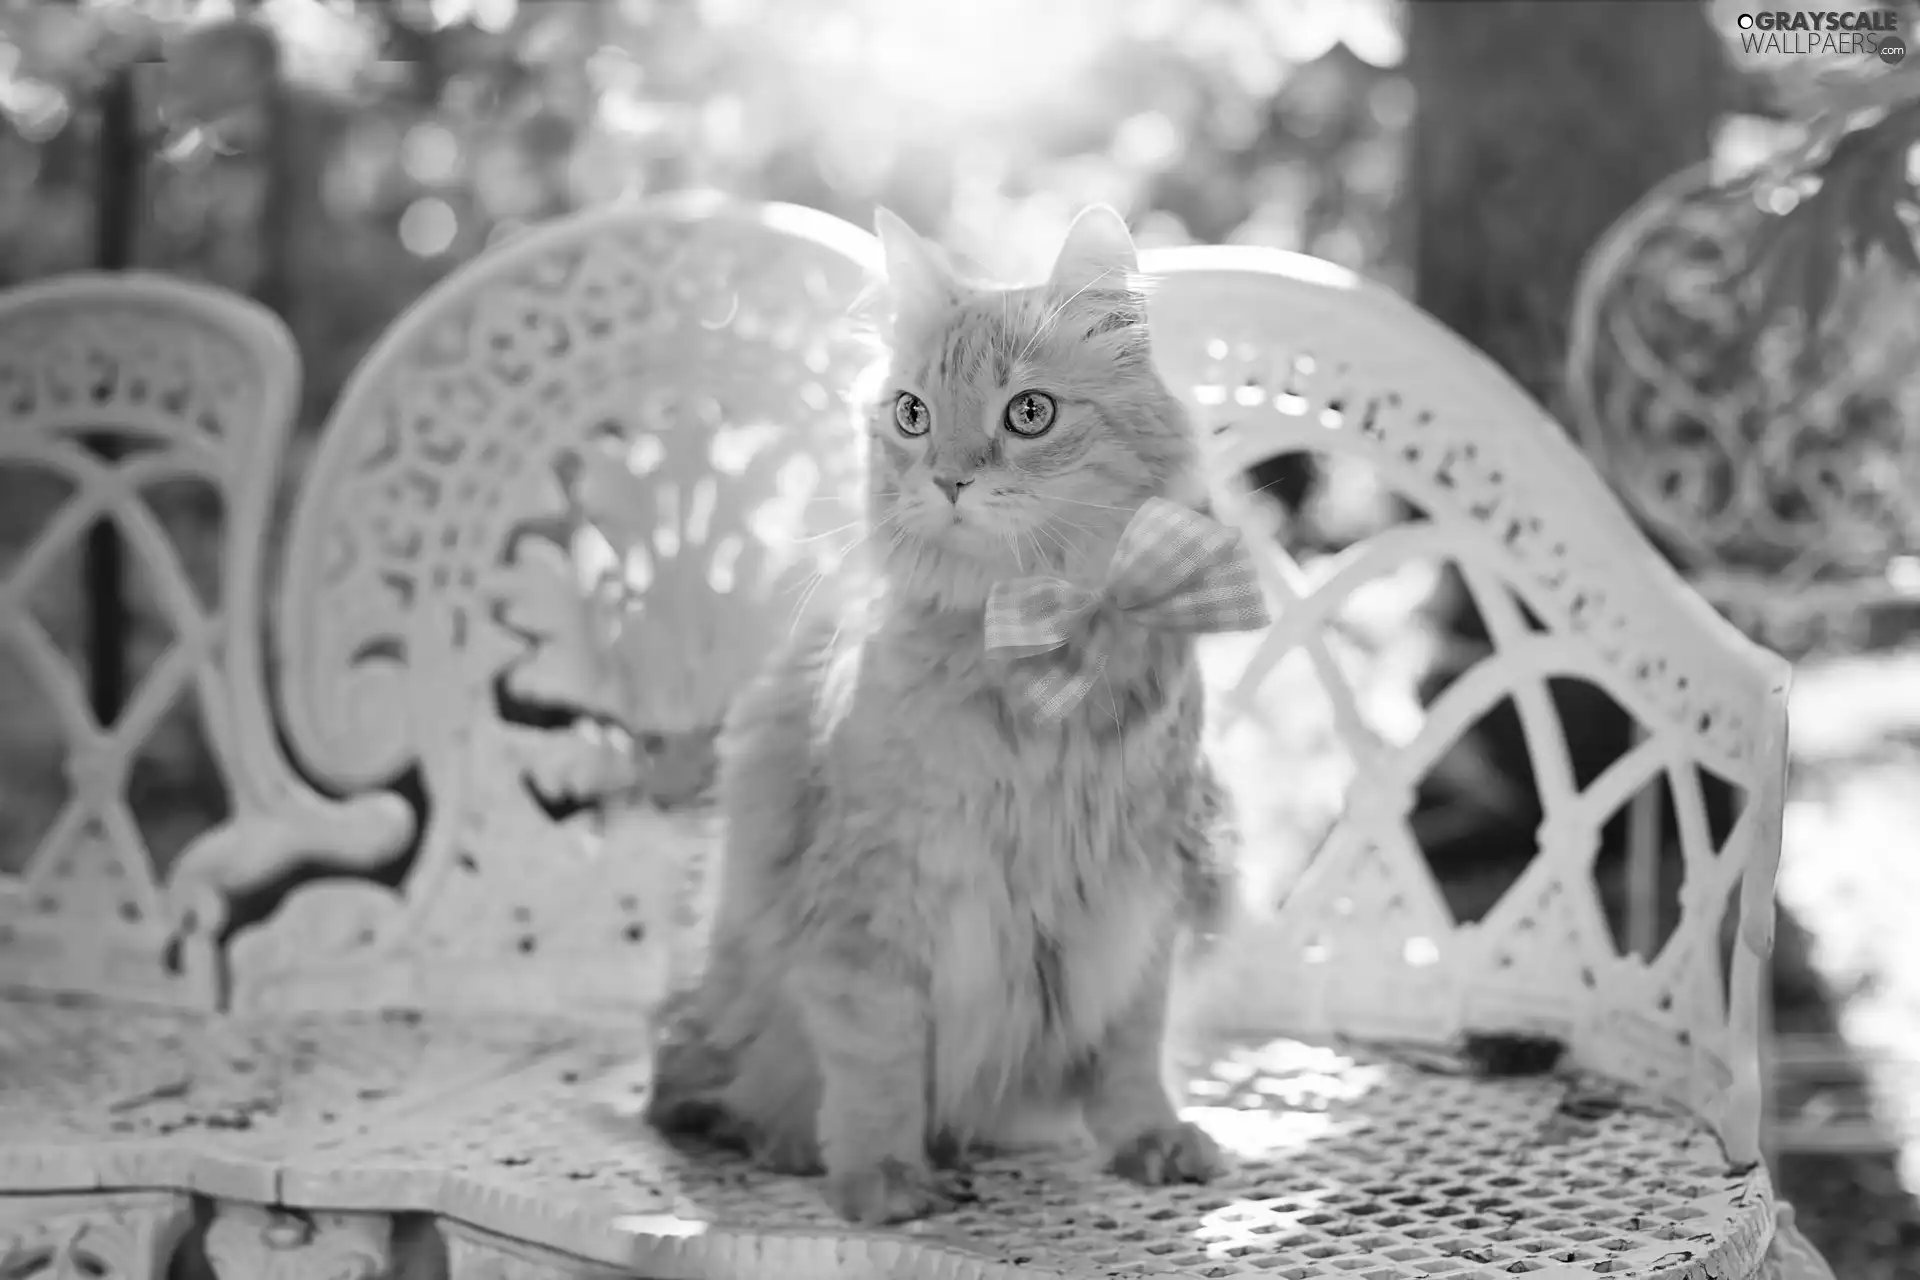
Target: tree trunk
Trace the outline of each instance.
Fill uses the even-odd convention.
[[[1621,3],[1616,0],[1462,0],[1451,3],[1412,3],[1408,68],[1417,97],[1411,159],[1416,301],[1493,357],[1549,408],[1557,408],[1571,292],[1584,254],[1610,224],[1657,181],[1707,156],[1713,127],[1733,80],[1702,3]]]

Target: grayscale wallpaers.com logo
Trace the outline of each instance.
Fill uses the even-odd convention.
[[[1744,52],[1758,56],[1809,55],[1873,54],[1889,66],[1901,64],[1908,50],[1898,31],[1898,15],[1892,9],[1863,9],[1842,11],[1778,10],[1742,14],[1736,19]]]

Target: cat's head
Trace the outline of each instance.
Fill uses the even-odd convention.
[[[870,416],[870,533],[887,577],[903,592],[943,608],[979,605],[997,579],[1046,571],[1088,581],[1104,568],[1122,526],[1147,497],[1198,500],[1197,448],[1185,411],[1154,371],[1133,241],[1116,211],[1096,205],[1074,221],[1047,280],[1034,286],[1007,287],[964,279],[941,252],[884,209],[876,217],[887,270],[884,295],[889,358]]]

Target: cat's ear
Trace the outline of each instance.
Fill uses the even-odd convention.
[[[1090,290],[1125,291],[1138,269],[1138,256],[1131,234],[1119,213],[1110,206],[1102,204],[1087,207],[1071,224],[1048,281],[1055,291],[1069,296]]]
[[[875,230],[881,244],[887,288],[896,311],[935,304],[952,299],[955,291],[953,275],[939,250],[920,236],[902,219],[884,207],[876,207]]]

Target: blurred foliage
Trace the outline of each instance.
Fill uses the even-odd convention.
[[[1776,111],[1787,118],[1766,154],[1730,173],[1722,185],[1727,195],[1756,203],[1767,217],[1747,248],[1746,272],[1761,299],[1742,338],[1749,346],[1780,318],[1794,320],[1800,341],[1797,373],[1804,377],[1819,373],[1845,343],[1847,319],[1836,306],[1846,275],[1863,267],[1909,280],[1920,277],[1920,88],[1920,57],[1911,53],[1893,65],[1854,50],[1810,55],[1772,50],[1762,33],[1739,31],[1734,0],[1709,0],[1732,63],[1765,88]],[[1879,0],[1871,5],[1837,6],[1894,11],[1898,32],[1912,33],[1920,22],[1920,5],[1911,0]]]
[[[137,234],[138,262],[248,290],[283,311],[308,361],[307,426],[321,418],[347,372],[388,320],[434,280],[499,237],[569,209],[689,185],[811,205],[865,224],[879,202],[993,269],[1022,272],[1081,202],[1110,200],[1137,223],[1143,242],[1240,241],[1302,249],[1395,279],[1401,267],[1391,220],[1411,108],[1392,0],[1057,0],[1037,8],[1006,0],[947,7],[876,0],[271,0],[239,4],[201,0],[0,1],[0,282],[44,275],[90,262],[101,88],[123,68],[133,75],[147,166]]]
[[[1767,163],[1732,180],[1733,193],[1754,200],[1769,217],[1749,247],[1749,270],[1759,283],[1761,299],[1746,336],[1751,342],[1785,312],[1801,324],[1800,372],[1815,373],[1833,356],[1834,335],[1825,331],[1846,273],[1877,259],[1908,280],[1920,278],[1920,187],[1920,73],[1903,72],[1882,82],[1898,84],[1907,96],[1866,110],[1864,122],[1848,109],[1823,113]]]

